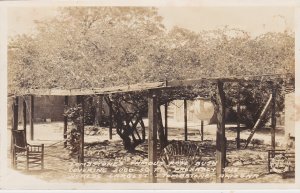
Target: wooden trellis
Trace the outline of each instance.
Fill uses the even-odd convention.
[[[260,81],[263,76],[275,77],[275,79],[282,79],[283,74],[272,74],[267,75],[232,77],[216,77],[204,78],[193,80],[179,80],[164,82],[145,83],[132,85],[106,88],[80,89],[26,89],[21,91],[17,94],[15,94],[13,104],[13,121],[12,130],[18,130],[18,112],[19,96],[30,95],[30,127],[31,139],[34,139],[33,121],[34,105],[34,95],[50,95],[65,96],[65,101],[64,105],[68,105],[68,96],[77,96],[77,103],[82,105],[83,109],[84,107],[83,97],[87,95],[98,95],[107,96],[108,94],[121,93],[131,93],[143,91],[148,91],[148,117],[149,121],[148,130],[148,158],[149,162],[157,162],[157,144],[158,118],[158,103],[159,105],[157,90],[171,89],[181,87],[192,87],[207,81],[213,82],[217,84],[217,90],[215,110],[216,110],[218,123],[217,122],[216,145],[216,163],[217,161],[216,170],[217,174],[216,179],[217,182],[224,182],[224,174],[226,155],[225,117],[225,94],[223,90],[223,86],[225,82],[237,82]],[[132,132],[137,135],[138,140],[145,141],[145,127],[140,116],[129,119],[128,117],[127,126],[133,128]],[[275,112],[275,97],[272,97],[272,147],[275,147],[275,129],[276,125]],[[78,161],[84,164],[84,122],[83,125],[80,129],[81,133],[79,157]],[[149,169],[149,182],[157,182],[155,166],[154,164],[150,164]],[[108,100],[108,104],[110,108],[110,140],[112,137],[112,119],[117,109]],[[167,115],[165,114],[165,127],[164,131],[166,139],[168,134]],[[138,123],[143,127],[143,131],[141,135],[137,132],[136,127]],[[187,119],[185,116],[185,140],[187,140]],[[64,140],[65,138],[67,122],[65,119],[64,124]],[[167,104],[165,104],[165,113],[167,112]],[[276,90],[273,90],[273,96],[275,96]],[[237,139],[239,141],[239,133]]]

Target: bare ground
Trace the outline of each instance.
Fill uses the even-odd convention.
[[[147,141],[136,148],[136,152],[130,153],[126,152],[123,148],[122,142],[119,137],[114,131],[113,140],[108,140],[108,128],[98,128],[98,130],[92,132],[87,126],[85,138],[86,142],[85,149],[85,159],[86,165],[83,173],[76,169],[81,168],[77,164],[76,157],[69,156],[69,149],[63,148],[63,143],[62,139],[63,133],[63,123],[56,122],[52,123],[43,123],[35,125],[35,140],[28,142],[36,144],[45,143],[45,170],[33,170],[26,172],[21,166],[18,171],[24,174],[34,176],[37,178],[50,182],[74,182],[95,183],[99,182],[103,183],[108,182],[148,182],[147,171]],[[237,150],[235,140],[236,132],[227,124],[226,135],[228,141],[227,148],[227,165],[226,170],[225,183],[294,183],[294,178],[283,179],[281,175],[277,174],[269,174],[267,164],[267,150],[270,149],[270,132],[266,130],[257,131],[253,138],[264,141],[259,145],[251,145],[246,149]],[[197,123],[191,123],[188,130],[189,134],[188,139],[200,145],[203,155],[202,161],[207,162],[214,162],[215,158],[215,139],[216,125],[206,125],[204,129],[204,141],[200,141],[199,126]],[[215,175],[214,166],[209,167],[202,167],[202,169],[210,168],[210,171],[199,170],[191,172],[198,177],[195,177],[189,182],[204,183],[214,183],[216,178]],[[182,127],[183,123],[168,123],[173,128],[169,128],[169,140],[183,140],[184,136]],[[283,149],[284,145],[282,142],[284,133],[282,127],[278,127],[276,135],[277,149]],[[166,182],[165,171],[159,165],[158,170],[158,182]],[[246,139],[251,131],[244,129],[241,134],[241,138]],[[174,182],[186,182],[185,178],[177,178],[170,180]]]

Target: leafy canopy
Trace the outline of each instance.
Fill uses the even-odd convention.
[[[56,17],[48,20],[36,22],[37,33],[21,35],[12,39],[9,43],[9,86],[10,92],[14,93],[23,88],[81,88],[104,87],[137,83],[168,80],[217,76],[248,75],[254,75],[276,73],[294,73],[294,35],[287,31],[280,33],[272,32],[253,38],[246,32],[238,29],[225,28],[208,31],[195,32],[175,26],[172,30],[166,30],[156,8],[126,7],[68,7],[59,9],[60,14]]]

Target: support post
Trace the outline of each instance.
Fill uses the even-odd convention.
[[[157,111],[158,105],[156,93],[154,91],[150,91],[150,93],[148,97],[148,118],[149,122],[148,129],[148,159],[149,163],[156,163],[157,161],[157,126],[158,118]],[[157,165],[151,164],[149,166],[149,182],[152,183],[156,183],[157,181],[157,173],[156,169]]]
[[[224,168],[225,170],[225,164],[226,156],[225,158],[226,152],[226,148],[225,127],[225,94],[223,89],[223,85],[224,83],[220,81],[217,81],[217,90],[216,101],[217,119],[217,123],[216,144],[216,182],[219,183],[223,183],[224,181],[224,177],[225,173]]]
[[[15,163],[16,165],[15,158],[16,160],[15,154],[14,141],[13,132],[14,130],[18,130],[18,105],[19,101],[18,96],[17,96],[13,98],[13,102],[12,106],[13,116],[12,126],[11,141],[11,145],[12,161],[11,159],[12,163],[12,165],[15,169],[16,166]]]
[[[276,124],[276,89],[273,83],[272,90],[272,106],[271,123],[271,146],[272,150],[275,150],[276,143],[275,140]]]
[[[240,85],[238,85],[238,89],[237,104],[237,132],[236,143],[237,149],[240,149]]]
[[[81,105],[82,109],[82,116],[81,121],[82,121],[80,125],[79,132],[80,130],[80,146],[79,151],[78,162],[82,164],[81,166],[82,172],[84,168],[83,163],[84,165],[84,97],[82,96],[77,96],[76,101],[78,105]]]
[[[64,148],[68,147],[67,146],[67,133],[68,121],[68,117],[66,116],[64,116],[64,129],[63,134],[64,144]],[[65,96],[64,99],[64,108],[66,109],[69,104],[68,100],[68,96]]]
[[[94,97],[94,102],[96,105],[95,121],[95,125],[100,126],[101,126],[102,121],[102,117],[103,101],[103,96],[101,95],[97,95],[99,96]]]
[[[164,105],[165,111],[164,117],[165,121],[165,139],[167,143],[168,139],[168,104],[167,101]]]
[[[27,130],[26,126],[27,120],[27,113],[26,115],[27,111],[26,98],[27,97],[23,96],[23,129],[25,133],[25,139],[27,135],[27,131],[25,130]]]
[[[168,142],[168,102],[165,102],[164,106],[165,110],[164,118],[165,120],[165,141]],[[166,87],[168,86],[168,82],[167,77],[165,81],[165,85]]]
[[[112,105],[112,101],[109,100],[108,104],[109,108],[109,139],[111,140],[112,139],[112,135],[113,121],[113,114],[112,110],[113,112]]]
[[[186,142],[188,140],[188,136],[187,121],[187,101],[185,98],[184,103],[184,138]]]
[[[201,120],[201,141],[205,140],[204,139],[204,122],[205,121]]]
[[[30,139],[33,140],[34,140],[34,97],[32,94],[30,97],[30,120],[29,118],[30,122]]]
[[[14,99],[13,104],[13,125],[12,129],[14,130],[18,130],[18,112],[19,98],[17,95]]]

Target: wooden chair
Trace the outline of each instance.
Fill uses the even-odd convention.
[[[268,169],[269,173],[277,173],[282,174],[282,175],[284,178],[289,176],[294,177],[295,177],[295,152],[289,152],[286,150],[280,150],[276,149],[278,150],[268,150]]]
[[[182,174],[187,175],[191,174],[190,169],[195,166],[195,165],[197,161],[201,161],[202,157],[202,155],[201,150],[199,146],[192,142],[186,141],[173,141],[168,145],[164,148],[161,157],[162,162],[163,160],[163,167],[165,170],[167,174],[166,180],[167,182],[172,181],[172,175],[178,175]],[[190,182],[191,178],[189,177],[184,181],[189,182]],[[180,165],[180,163],[185,163],[184,165]],[[184,170],[180,170],[180,168],[182,169]]]
[[[25,165],[26,170],[29,170],[30,168],[41,167],[41,169],[44,169],[44,144],[38,145],[31,145],[27,143],[25,132],[24,130],[14,130],[12,131],[13,137],[13,166],[15,169],[19,169],[17,167],[19,163]]]

